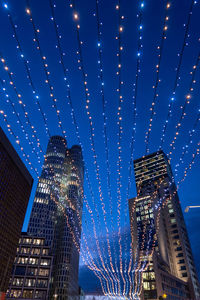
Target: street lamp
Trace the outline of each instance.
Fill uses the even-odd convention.
[[[185,210],[186,214],[188,212],[190,208],[200,208],[200,205],[196,206],[187,206]]]

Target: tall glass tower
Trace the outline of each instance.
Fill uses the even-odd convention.
[[[134,275],[135,280],[132,294],[141,295],[141,299],[161,299],[165,298],[170,299],[199,299],[200,295],[199,284],[193,258],[189,240],[175,184],[170,165],[166,156],[163,151],[159,151],[134,161],[135,177],[138,197],[129,200],[130,219],[134,258],[135,262]]]
[[[58,136],[52,136],[48,144],[46,155],[41,176],[40,176],[34,200],[33,207],[27,232],[29,236],[44,238],[44,242],[46,246],[50,247],[50,254],[53,256],[50,280],[50,293],[47,299],[55,299],[59,300],[70,299],[77,299],[79,291],[78,280],[79,257],[80,245],[83,198],[83,184],[84,170],[82,152],[80,146],[75,145],[71,148],[67,148],[66,140],[62,137]]]
[[[53,242],[55,231],[55,225],[57,214],[57,206],[59,191],[60,182],[62,177],[63,171],[63,165],[65,158],[67,147],[66,141],[63,137],[59,136],[54,136],[50,138],[47,148],[46,155],[42,171],[37,187],[32,210],[28,228],[27,232],[28,234],[37,236],[44,237],[46,242],[47,246],[53,246]],[[54,198],[56,194],[57,199]]]

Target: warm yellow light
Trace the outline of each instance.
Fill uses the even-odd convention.
[[[162,298],[163,297],[165,300],[167,298],[167,294],[163,294]]]
[[[76,13],[74,13],[74,19],[77,20],[78,20],[78,14]]]
[[[31,12],[30,9],[27,8],[26,11],[26,12],[29,16]]]
[[[123,31],[123,27],[121,26],[120,25],[119,31],[122,32]]]

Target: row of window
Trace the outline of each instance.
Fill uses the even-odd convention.
[[[46,299],[46,291],[36,290],[35,295],[35,297],[34,294],[33,290],[25,290],[24,289],[23,294],[21,290],[13,289],[10,292],[10,293],[9,297],[18,298],[22,298],[20,297],[25,298],[32,299],[33,297],[34,296],[34,299]]]
[[[49,276],[49,274],[50,270],[45,268],[29,267],[28,266],[27,270],[25,266],[16,266],[15,272],[15,276],[26,276],[24,275],[29,276],[45,276],[45,277]]]
[[[29,257],[31,258],[25,257],[17,257],[16,259],[16,263],[21,264],[25,264],[38,265],[39,263],[39,259],[34,257]],[[43,259],[43,257],[40,261],[40,265],[44,265],[45,266],[50,265],[50,259]]]
[[[29,287],[36,287],[34,286],[41,287],[47,287],[48,283],[49,282],[45,279],[37,279],[37,283],[36,284],[36,279],[30,278],[26,278],[24,283],[24,278],[14,278],[12,284],[14,286],[18,286],[20,287],[24,285],[24,286]]]
[[[18,253],[25,254],[40,255],[40,254],[45,255],[49,255],[49,249],[45,248],[44,249],[38,248],[32,248],[32,249],[28,247],[22,247],[19,249],[18,247],[17,251]]]
[[[33,238],[34,239],[30,238],[20,238],[19,243],[20,244],[27,244],[40,245],[44,245],[44,241],[43,239]]]

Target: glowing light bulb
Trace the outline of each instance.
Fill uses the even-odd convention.
[[[5,3],[4,5],[3,3],[4,8],[8,9],[8,5]]]
[[[78,20],[78,14],[76,13],[74,13],[74,19],[77,20]]]
[[[27,8],[26,11],[26,12],[29,16],[31,12],[30,9]]]

